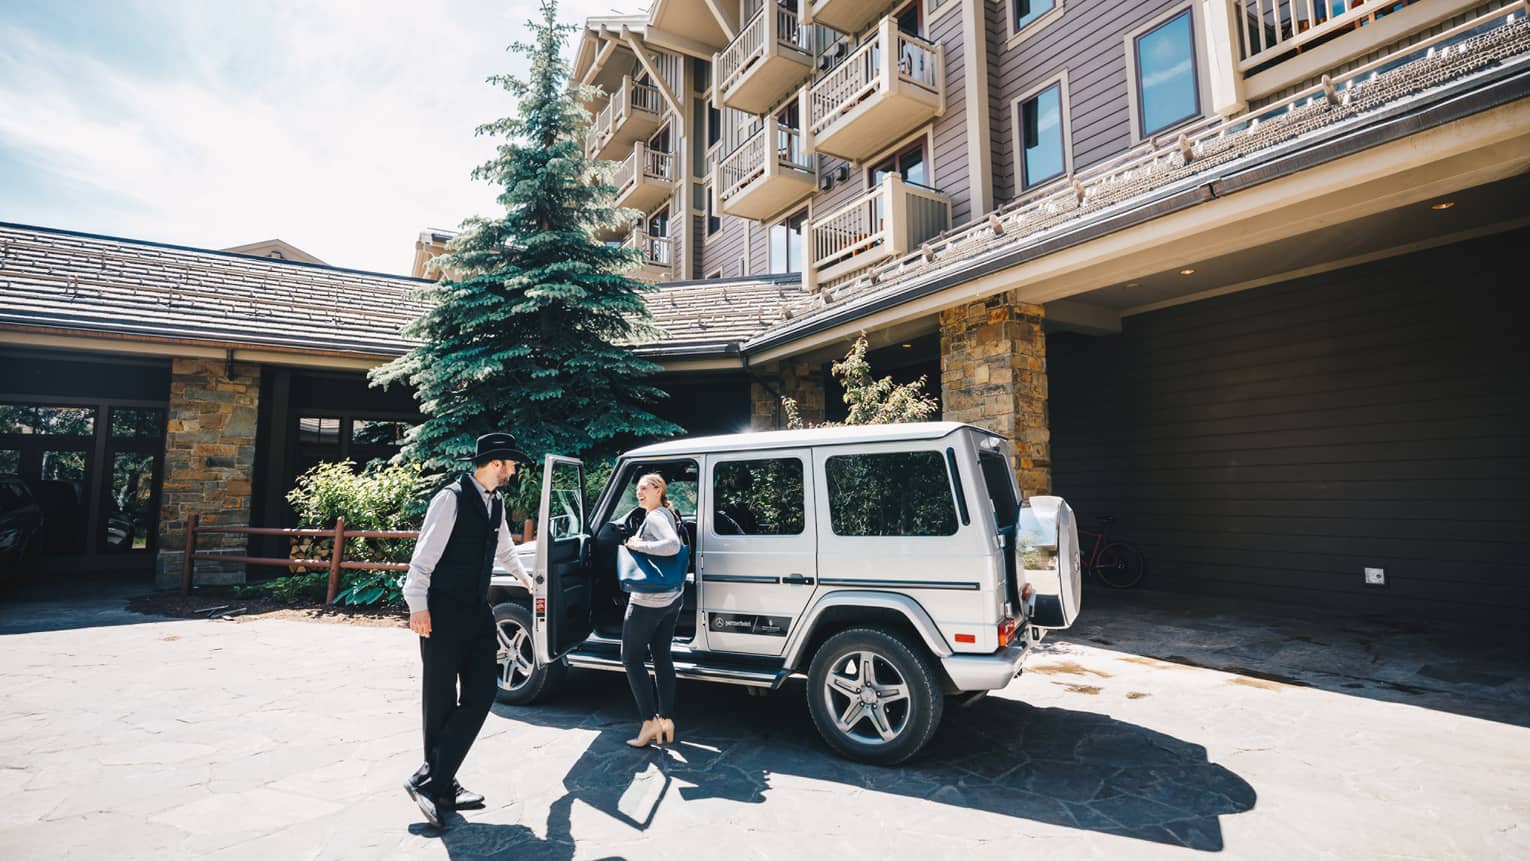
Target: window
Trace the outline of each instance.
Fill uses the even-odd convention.
[[[714,473],[714,532],[720,535],[800,535],[805,529],[804,474],[802,461],[796,457],[728,462],[718,464]]]
[[[1062,102],[1062,85],[1059,81],[1020,103],[1018,117],[1021,154],[1022,188],[1029,188],[1062,175],[1066,166]]]
[[[1013,32],[1017,33],[1056,7],[1056,0],[1013,0],[1012,6],[1013,14]]]
[[[706,205],[706,235],[710,236],[716,233],[720,228],[720,217],[714,214],[714,204],[712,190],[709,185],[705,191]]]
[[[1190,10],[1186,10],[1134,39],[1135,77],[1139,133],[1145,137],[1199,115],[1199,105],[1193,29]]]
[[[0,449],[0,476],[17,476],[20,472],[20,451],[17,449]]]
[[[1014,485],[1009,466],[1004,456],[996,451],[980,451],[979,458],[985,486],[990,500],[993,505],[997,528],[1001,531],[1007,528],[1013,528],[1018,519],[1019,503],[1015,494]]]
[[[803,252],[803,233],[808,211],[803,210],[769,227],[769,273],[780,274],[802,272],[804,267]]]
[[[650,473],[659,473],[667,483],[666,494],[683,518],[695,518],[699,483],[699,470],[696,460],[685,460],[654,463],[636,463],[628,466],[622,480],[622,491],[608,518],[609,522],[622,522],[637,507],[636,486],[641,477]]]
[[[66,407],[34,406],[15,404],[0,404],[0,435],[93,436],[96,410],[90,407]]]
[[[164,414],[162,410],[152,409],[114,408],[110,412],[112,438],[140,438],[157,439],[162,435],[164,427]]]
[[[826,465],[831,526],[834,534],[844,536],[937,536],[954,534],[957,530],[957,517],[945,460],[939,452],[921,451],[877,454],[835,456],[828,458]]]
[[[718,144],[721,139],[721,111],[708,100],[706,107],[706,143],[708,149]]]
[[[868,169],[868,182],[871,187],[878,185],[885,176],[898,174],[904,181],[927,186],[928,182],[927,161],[925,157],[925,138],[920,139],[902,150],[889,156]]]
[[[333,445],[338,447],[340,431],[340,418],[331,418],[303,417],[298,419],[299,443],[305,445]]]

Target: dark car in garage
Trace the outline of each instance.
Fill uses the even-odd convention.
[[[36,572],[40,566],[44,531],[44,517],[42,508],[26,482],[16,478],[0,478],[0,584],[10,584],[24,575]]]

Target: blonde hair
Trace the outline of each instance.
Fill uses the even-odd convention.
[[[660,494],[660,505],[666,508],[679,519],[679,512],[667,495],[667,482],[659,473],[648,473],[639,478],[639,484],[647,482],[657,488]]]

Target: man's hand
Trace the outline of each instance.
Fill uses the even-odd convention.
[[[529,594],[534,594],[534,584],[532,579],[528,576],[520,576],[520,582]]]
[[[429,638],[432,630],[430,611],[426,610],[425,611],[411,612],[409,620],[409,628],[420,637]]]

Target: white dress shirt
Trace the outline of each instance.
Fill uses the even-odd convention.
[[[431,500],[411,559],[403,588],[403,595],[411,613],[428,610],[428,592],[433,572],[445,548],[456,522],[458,494],[449,487],[438,492]],[[494,559],[500,567],[518,577],[530,593],[532,580],[515,554],[510,531],[502,510]],[[492,514],[493,493],[477,481],[476,477],[469,476],[471,485],[477,492],[487,511]]]

